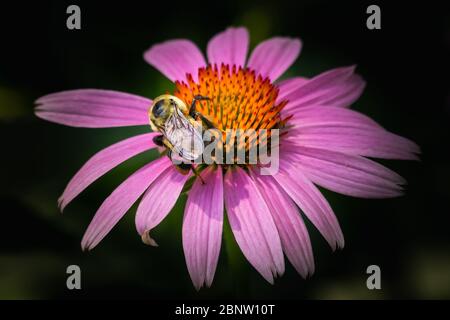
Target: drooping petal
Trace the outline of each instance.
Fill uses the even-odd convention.
[[[53,122],[69,126],[93,128],[114,127],[124,126],[147,125],[148,121],[147,111],[151,104],[151,100],[131,94],[113,91],[96,89],[80,89],[54,93],[39,98],[36,102],[35,114],[40,118]]]
[[[308,79],[303,77],[293,77],[295,78],[290,78],[279,82],[277,85],[279,89],[279,93],[277,99],[277,103],[279,103],[284,100],[286,100],[289,95],[300,87],[308,81]]]
[[[356,197],[367,198],[388,198],[398,196],[402,194],[402,188],[400,185],[407,183],[404,179],[391,170],[371,160],[360,156],[348,155],[343,153],[321,149],[297,146],[293,147],[285,146],[286,152],[284,155],[289,154],[290,158],[301,166],[301,170],[315,183],[330,190],[343,194]]]
[[[174,39],[153,46],[144,53],[144,59],[151,65],[157,69],[168,78],[172,81],[186,81],[186,73],[191,74],[195,82],[197,81],[199,68],[207,65],[201,52],[195,44],[189,40],[181,39]]]
[[[144,195],[138,207],[135,219],[136,227],[138,232],[142,237],[147,231],[147,233],[156,226],[164,219],[174,206],[182,190],[185,183],[191,174],[184,175],[177,171],[173,165],[172,165],[164,171],[158,179],[158,181],[150,185],[150,186]]]
[[[207,55],[210,64],[216,64],[219,66],[223,63],[231,66],[235,65],[244,67],[248,50],[249,42],[249,34],[246,28],[242,27],[235,28],[231,27],[214,36],[209,42],[207,46]]]
[[[117,187],[105,201],[101,205],[87,229],[83,237],[81,245],[83,249],[92,249],[103,239],[134,203],[144,192],[153,181],[158,178],[163,171],[173,164],[167,157],[162,157],[151,162],[140,169],[133,174]]]
[[[283,97],[289,101],[284,110],[285,112],[289,112],[305,106],[318,105],[340,107],[345,107],[350,106],[353,102],[357,100],[362,93],[365,86],[365,81],[358,75],[354,74],[354,66],[333,69],[320,74],[310,79],[296,89]]]
[[[124,161],[140,153],[150,149],[156,147],[153,141],[153,137],[159,133],[146,133],[121,141],[106,148],[100,151],[90,158],[74,176],[70,181],[58,201],[61,211],[79,194],[92,183],[100,177]]]
[[[231,228],[235,238],[244,255],[250,263],[269,283],[273,283],[274,276],[283,274],[284,270],[284,262],[280,238],[269,209],[255,183],[241,168],[237,168],[228,170],[225,176],[224,183],[224,189],[225,203]]]
[[[280,159],[280,167],[278,173],[273,176],[278,183],[290,197],[300,208],[308,218],[325,238],[333,250],[344,247],[344,238],[336,217],[327,201],[320,192],[306,176],[302,172],[299,168],[294,165],[287,159]]]
[[[260,43],[253,51],[249,59],[247,67],[249,67],[265,77],[269,77],[273,82],[286,71],[295,61],[299,55],[302,45],[301,41],[299,39],[295,39],[280,37],[275,37]]]
[[[308,232],[305,226],[302,218],[295,204],[272,177],[268,175],[259,175],[255,169],[252,174],[269,208],[279,233],[283,249],[289,260],[295,268],[304,278],[314,273],[314,260],[312,248]]]
[[[205,184],[202,184],[200,180],[196,179],[192,188],[189,192],[189,194],[185,209],[182,232],[184,253],[188,270],[193,283],[197,290],[201,288],[205,283],[208,288],[212,284],[220,252],[223,223],[223,182],[221,165],[216,170],[210,169],[205,169],[201,174]]]
[[[419,146],[410,140],[377,127],[365,125],[361,123],[329,122],[312,122],[301,125],[301,121],[298,117],[296,121],[299,125],[290,129],[290,134],[286,136],[286,141],[291,141],[295,144],[304,146],[313,147],[369,157],[389,159],[418,160],[417,154],[421,154]]]

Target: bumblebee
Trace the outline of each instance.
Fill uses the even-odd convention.
[[[202,156],[204,150],[204,146],[202,134],[202,123],[208,128],[215,128],[214,124],[200,113],[196,111],[196,102],[202,100],[211,100],[207,97],[198,95],[194,97],[191,106],[188,108],[186,104],[176,96],[165,94],[155,98],[148,112],[150,125],[153,130],[162,134],[153,138],[154,143],[159,146],[165,146],[168,151],[168,156],[172,161],[176,157],[183,162],[175,165],[182,174],[188,174],[191,169],[197,177],[198,174],[192,164],[193,161]]]

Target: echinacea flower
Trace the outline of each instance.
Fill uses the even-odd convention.
[[[156,245],[149,234],[171,211],[188,179],[194,179],[185,207],[182,231],[183,247],[189,273],[195,287],[210,286],[213,280],[221,246],[224,208],[237,243],[250,264],[269,282],[284,272],[284,254],[302,277],[306,277],[314,272],[314,260],[309,236],[301,215],[307,216],[333,249],[344,247],[344,238],[336,216],[316,185],[346,195],[364,198],[389,198],[401,195],[405,180],[394,172],[368,158],[414,160],[420,151],[416,144],[407,139],[389,132],[367,116],[348,108],[362,94],[365,83],[352,66],[330,70],[309,79],[297,77],[281,81],[276,81],[298,58],[302,45],[299,39],[276,37],[260,43],[247,58],[249,39],[247,30],[241,27],[228,29],[211,38],[207,47],[207,61],[195,44],[188,40],[171,40],[153,46],[143,55],[146,61],[176,84],[175,96],[190,104],[194,96],[200,94],[210,98],[210,102],[199,103],[198,111],[211,119],[219,129],[281,129],[279,155],[279,171],[272,175],[261,175],[253,164],[231,165],[211,164],[200,172],[204,184],[197,176],[180,174],[167,156],[163,155],[139,169],[118,186],[98,209],[82,240],[82,249],[92,249],[100,242],[138,199],[142,196],[136,215],[136,229],[146,243]],[[46,120],[70,126],[96,128],[143,125],[149,127],[148,111],[153,101],[135,95],[107,90],[84,89],[54,93],[37,99],[36,115]],[[129,158],[156,147],[153,138],[161,133],[149,132],[119,142],[95,154],[72,178],[59,200],[61,210],[94,181]]]

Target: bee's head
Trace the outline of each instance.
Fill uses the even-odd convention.
[[[155,98],[151,107],[149,111],[151,117],[155,119],[167,119],[172,113],[175,108],[176,107],[183,111],[186,109],[185,103],[175,96],[165,94]]]
[[[155,118],[166,118],[169,110],[170,105],[170,101],[167,100],[169,99],[161,99],[159,100],[154,102],[153,106],[151,110],[152,116]]]
[[[163,95],[154,99],[153,103],[149,110],[149,117],[151,122],[152,120],[154,124],[159,125],[163,124],[170,116],[173,112],[174,108],[173,103],[169,95]]]
[[[173,113],[176,109],[176,107],[184,111],[186,108],[184,103],[178,98],[171,95],[165,94],[155,98],[149,110],[149,116],[150,124],[155,131],[159,126],[159,128],[163,127],[166,121]]]

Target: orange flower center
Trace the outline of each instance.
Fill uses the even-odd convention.
[[[198,82],[194,81],[192,75],[187,74],[187,83],[177,81],[174,95],[184,101],[190,107],[194,96],[199,95],[209,97],[210,100],[197,101],[196,110],[214,124],[223,134],[223,147],[227,153],[232,147],[235,151],[244,148],[246,152],[252,147],[262,143],[261,132],[264,132],[264,142],[269,143],[272,129],[282,129],[290,117],[282,118],[281,111],[287,103],[287,101],[276,102],[279,90],[268,78],[264,78],[260,75],[256,75],[254,71],[250,69],[222,64],[220,68],[210,65],[204,68],[200,68],[198,72]],[[239,132],[248,131],[253,131],[252,136],[239,136]]]
[[[270,82],[269,78],[264,78],[260,75],[256,75],[254,71],[249,69],[237,68],[234,64],[232,68],[227,65],[222,64],[219,71],[217,65],[200,68],[198,74],[198,84],[189,73],[187,77],[188,83],[177,81],[174,95],[186,102],[189,107],[195,94],[210,97],[210,101],[197,102],[197,110],[213,122],[219,130],[234,129],[263,129],[282,128],[287,119],[282,119],[280,112],[287,103],[287,101],[276,103],[278,88]]]

